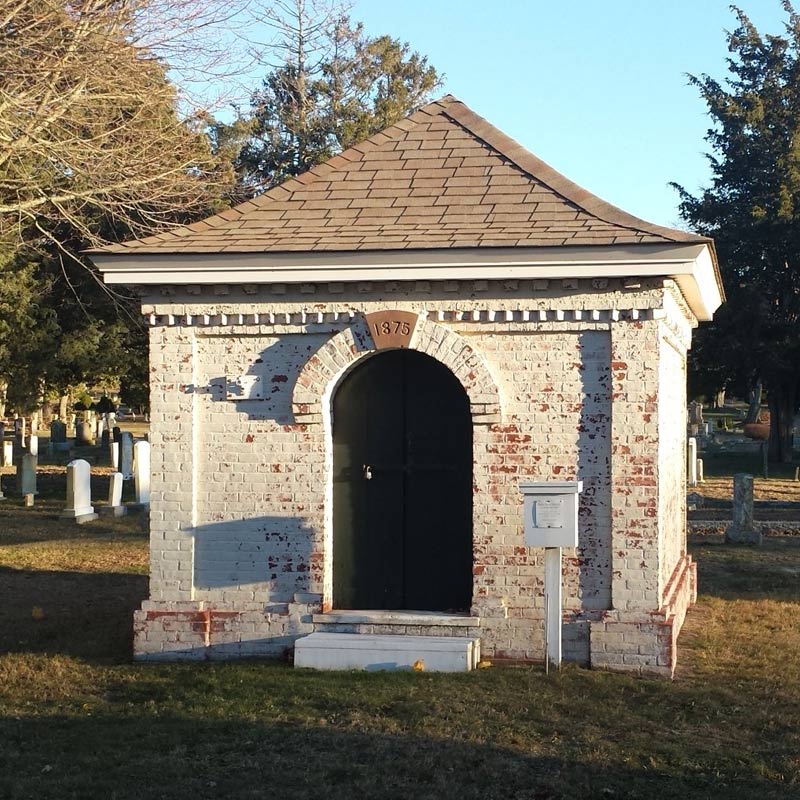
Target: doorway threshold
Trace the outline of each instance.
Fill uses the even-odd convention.
[[[418,610],[352,610],[348,609],[340,610],[335,609],[321,614],[314,614],[312,619],[315,624],[348,624],[426,626],[431,627],[480,627],[480,618],[469,616],[466,612],[461,614],[455,613]]]

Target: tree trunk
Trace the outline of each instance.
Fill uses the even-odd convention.
[[[771,418],[770,422],[769,455],[770,462],[787,463],[792,460],[792,426],[796,409],[797,393],[797,381],[790,382],[769,388],[769,405]]]
[[[70,394],[62,394],[59,400],[59,417],[62,421],[66,422],[67,420],[68,408],[70,400]]]
[[[755,385],[748,393],[748,400],[749,406],[745,421],[745,424],[757,423],[759,420],[762,398],[763,386],[762,380],[759,378]]]

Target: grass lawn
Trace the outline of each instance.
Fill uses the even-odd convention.
[[[0,798],[407,798],[505,798],[535,800],[554,798],[800,798],[800,537],[769,537],[761,549],[728,547],[708,536],[692,547],[700,568],[701,596],[681,635],[681,673],[673,683],[569,667],[547,677],[540,667],[494,668],[461,675],[314,673],[275,663],[140,666],[131,664],[131,614],[147,593],[147,540],[137,516],[79,526],[57,519],[62,502],[56,477],[32,510],[11,498],[0,503]]]

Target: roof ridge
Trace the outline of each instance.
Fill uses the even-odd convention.
[[[457,99],[448,94],[453,101],[443,110],[444,114],[494,149],[531,177],[540,182],[578,208],[610,224],[663,237],[670,241],[686,241],[709,242],[709,238],[648,222],[627,212],[578,185],[535,155],[529,150]]]

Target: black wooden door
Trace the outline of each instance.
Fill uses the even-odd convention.
[[[371,357],[343,380],[333,400],[334,487],[333,542],[334,604],[337,608],[380,609],[467,610],[472,600],[472,432],[468,398],[454,375],[436,360],[414,351],[393,350]]]

